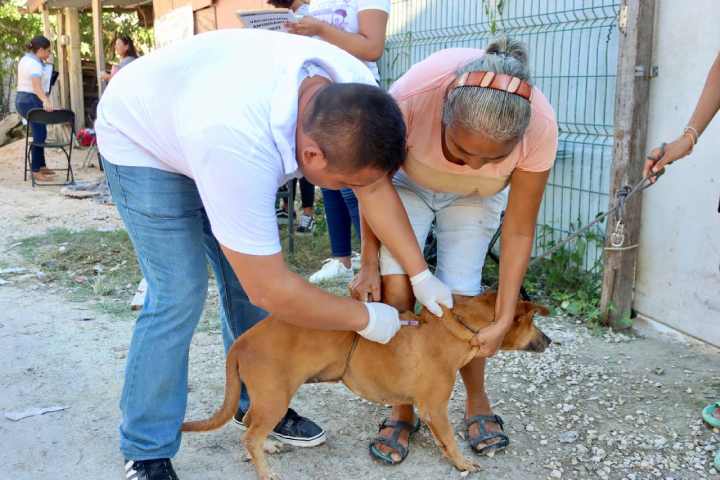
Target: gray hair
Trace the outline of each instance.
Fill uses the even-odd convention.
[[[450,126],[456,124],[473,131],[481,132],[498,142],[504,142],[522,137],[529,124],[531,113],[530,103],[521,96],[498,90],[476,86],[466,86],[453,89],[446,99],[443,110],[443,125]],[[484,56],[464,66],[455,73],[459,76],[472,71],[488,71],[510,75],[529,82],[528,54],[525,44],[517,40],[502,37],[493,41],[487,48]]]

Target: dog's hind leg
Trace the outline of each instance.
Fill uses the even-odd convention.
[[[418,412],[421,419],[430,429],[434,437],[436,442],[443,452],[443,453],[454,465],[458,470],[473,472],[479,470],[479,465],[471,460],[464,457],[458,447],[453,430],[448,418],[448,401],[446,400],[438,404],[431,405],[418,403]]]
[[[285,414],[289,405],[291,395],[284,395],[280,393],[285,386],[275,385],[267,385],[272,382],[262,382],[260,389],[253,388],[256,383],[251,380],[246,382],[251,402],[250,408],[244,418],[244,422],[248,427],[243,440],[245,446],[256,468],[259,480],[278,480],[277,476],[273,475],[267,461],[264,445],[267,438],[272,429],[278,424]]]

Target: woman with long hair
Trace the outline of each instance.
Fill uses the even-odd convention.
[[[132,39],[126,35],[121,35],[116,39],[114,48],[119,62],[113,66],[110,73],[103,72],[102,79],[109,82],[114,75],[124,67],[138,58],[138,55]]]

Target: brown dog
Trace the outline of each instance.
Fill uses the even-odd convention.
[[[428,425],[445,456],[460,470],[474,471],[479,467],[460,453],[448,417],[448,404],[458,371],[477,355],[477,348],[470,345],[471,337],[493,321],[496,293],[486,293],[475,297],[456,297],[453,311],[445,309],[442,318],[438,318],[423,309],[419,317],[407,311],[400,316],[404,319],[419,321],[419,327],[405,327],[386,345],[371,342],[352,332],[310,330],[286,323],[277,318],[269,317],[235,340],[227,356],[225,397],[222,407],[209,420],[184,422],[182,431],[206,431],[219,428],[231,419],[236,411],[240,394],[241,378],[247,387],[252,404],[244,419],[248,429],[243,440],[261,480],[273,479],[263,449],[265,438],[284,415],[294,393],[304,383],[341,381],[356,394],[371,401],[383,404],[414,404],[422,421]],[[534,313],[547,314],[547,308],[528,302],[518,302],[515,320],[500,349],[542,352],[551,340],[532,324]]]

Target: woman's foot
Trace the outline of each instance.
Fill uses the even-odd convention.
[[[37,171],[44,174],[48,176],[55,176],[56,174],[57,173],[52,170],[51,170],[46,167],[42,167]]]
[[[409,449],[410,436],[417,431],[418,423],[412,406],[402,406],[398,407],[393,407],[391,415],[389,420],[383,421],[377,439],[370,444],[370,453],[376,458],[388,464],[394,465],[402,462],[407,456]],[[392,447],[393,442],[399,446]],[[384,439],[381,444],[380,438]]]
[[[47,182],[53,180],[53,176],[45,173],[41,171],[36,171],[38,172],[32,172],[33,179],[37,182]]]
[[[474,451],[480,454],[487,453],[492,450],[497,451],[501,450],[507,447],[509,440],[503,430],[503,424],[502,419],[498,416],[494,415],[488,399],[486,395],[482,395],[481,397],[471,403],[468,399],[468,404],[466,410],[466,424],[468,432],[468,439]],[[474,439],[483,439],[478,441]]]

